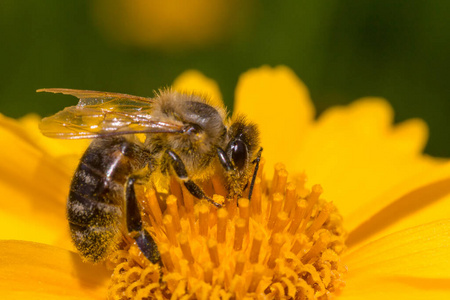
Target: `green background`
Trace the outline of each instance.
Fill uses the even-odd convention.
[[[153,90],[171,83],[176,76],[187,69],[197,69],[218,82],[225,99],[230,107],[239,75],[249,69],[266,64],[273,65],[284,64],[293,69],[309,88],[319,113],[331,106],[348,103],[362,96],[381,96],[389,100],[396,112],[395,122],[415,117],[425,119],[430,128],[430,138],[426,152],[435,156],[450,156],[450,83],[450,1],[429,0],[337,1],[255,1],[250,27],[220,43],[198,50],[172,51],[146,50],[121,46],[105,38],[93,23],[89,1],[34,0],[1,0],[0,8],[0,112],[11,117],[19,117],[29,112],[48,115],[77,102],[72,98],[34,93],[36,89],[46,87],[61,87],[110,91],[151,96]]]

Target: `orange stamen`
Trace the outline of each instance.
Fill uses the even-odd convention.
[[[193,264],[194,262],[194,258],[191,251],[191,247],[190,247],[188,235],[184,233],[180,233],[178,238],[183,255],[185,258],[189,263],[189,264]]]
[[[168,247],[164,245],[161,245],[159,248],[161,259],[165,267],[170,272],[174,271],[175,268],[169,251]]]
[[[228,192],[226,189],[223,178],[216,174],[214,174],[211,178],[211,179],[215,194],[225,196],[229,193]]]
[[[249,293],[251,293],[255,292],[258,286],[261,281],[264,269],[265,269],[264,266],[260,265],[255,265],[253,269],[252,279],[251,280],[248,290]]]
[[[198,204],[199,220],[199,232],[201,236],[207,237],[208,236],[209,222],[209,212],[210,212],[208,204],[202,202]]]
[[[288,171],[287,173],[286,169],[280,169],[282,170],[278,171],[278,179],[276,183],[275,190],[276,193],[284,193],[284,191],[286,186],[288,175]]]
[[[203,268],[204,280],[205,282],[210,284],[212,283],[213,275],[213,267],[214,267],[212,263],[210,262],[208,262],[204,264]]]
[[[182,191],[184,203],[185,209],[187,214],[193,214],[194,210],[194,198],[190,192],[183,186],[182,187]]]
[[[210,257],[211,260],[215,267],[218,267],[220,263],[218,251],[217,245],[217,241],[213,240],[214,239],[209,239],[207,245]]]
[[[309,237],[311,237],[325,222],[328,218],[330,213],[331,205],[330,203],[327,203],[323,208],[319,214],[314,220],[310,227],[307,229],[306,234]]]
[[[181,186],[178,180],[173,176],[171,176],[170,181],[170,188],[171,194],[173,194],[179,201],[179,205],[183,207],[184,207],[184,202],[182,190]]]
[[[295,177],[294,180],[296,187],[296,194],[301,198],[306,198],[309,193],[309,191],[306,187],[305,189],[305,185],[307,178],[307,177],[305,173],[301,173],[301,174]]]
[[[281,163],[276,163],[274,167],[274,176],[272,181],[271,192],[270,190],[270,195],[274,194],[278,185],[279,173],[281,170],[285,169],[285,165]]]
[[[272,249],[269,259],[267,263],[268,267],[270,268],[274,268],[275,266],[275,261],[279,256],[281,248],[281,247],[283,244],[283,238],[282,234],[278,233],[276,234],[275,234],[273,238]]]
[[[244,253],[243,252],[239,252],[236,258],[235,272],[233,273],[236,275],[241,275],[244,269],[245,264],[246,260],[246,257]]]
[[[166,234],[170,242],[173,246],[177,246],[176,234],[176,230],[175,226],[173,222],[173,217],[170,215],[166,214],[163,219],[163,222],[166,229]]]
[[[231,198],[233,199],[229,199],[229,201],[226,205],[228,212],[231,220],[236,214],[237,208],[237,201],[236,197]]]
[[[269,229],[273,229],[273,227],[274,227],[277,215],[280,211],[283,203],[284,197],[279,193],[275,193],[274,195],[273,193],[273,198],[271,203],[271,207],[270,214],[267,226]]]
[[[330,237],[329,235],[324,233],[325,234],[321,234],[319,238],[311,248],[301,259],[302,263],[307,264],[307,263],[311,264],[312,263],[318,259],[320,254],[327,246],[330,241]]]
[[[155,220],[158,226],[162,226],[162,214],[160,206],[157,199],[155,190],[152,188],[148,189],[147,189],[146,193],[145,193],[147,201],[145,202],[148,206],[147,211],[151,212],[151,213]]]
[[[246,226],[246,222],[245,219],[239,218],[235,223],[235,232],[234,247],[233,247],[235,251],[238,251],[242,249],[242,245],[246,230],[245,231]]]
[[[285,202],[283,210],[289,214],[287,215],[291,215],[294,211],[295,204],[297,199],[296,190],[296,185],[293,183],[291,182],[287,184],[285,193]]]
[[[275,223],[274,228],[272,232],[272,239],[274,235],[282,231],[286,226],[289,221],[288,215],[286,212],[282,211],[277,214],[277,218]]]
[[[238,204],[239,202],[239,214],[241,218],[245,220],[245,230],[248,234],[249,226],[249,217],[250,213],[249,209],[250,203],[248,199],[244,198],[240,198]]]
[[[310,219],[312,212],[314,206],[318,200],[320,195],[323,191],[321,186],[319,185],[314,185],[310,194],[307,199],[308,203],[305,214],[304,215],[304,219],[300,230],[303,231],[305,230],[306,226]]]
[[[288,232],[293,235],[296,233],[299,227],[303,220],[307,207],[308,203],[304,200],[298,200],[296,204],[296,206],[294,214],[292,218],[292,222],[289,228]]]
[[[167,207],[168,213],[172,216],[174,225],[177,231],[180,231],[181,228],[179,214],[178,212],[177,199],[175,196],[171,195],[169,195],[166,200]]]
[[[305,247],[306,242],[304,238],[305,236],[301,234],[297,234],[295,237],[295,241],[290,251],[295,254],[297,255],[300,251],[301,250]]]
[[[249,258],[250,262],[253,263],[257,263],[259,260],[259,256],[261,248],[261,245],[264,237],[262,233],[259,231],[257,231],[254,236]]]
[[[226,239],[226,230],[228,217],[228,213],[226,209],[224,208],[222,208],[218,210],[217,215],[218,220],[217,223],[217,242],[220,243],[224,243]]]

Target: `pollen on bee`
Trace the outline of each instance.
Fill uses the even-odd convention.
[[[168,299],[184,296],[197,299],[245,299],[258,297],[306,299],[325,297],[340,290],[344,285],[342,276],[345,270],[339,256],[345,248],[345,233],[340,222],[341,218],[333,204],[321,198],[322,186],[314,185],[309,191],[305,186],[305,174],[290,177],[284,165],[278,164],[275,168],[275,177],[271,182],[257,175],[251,202],[245,198],[226,199],[226,195],[220,194],[221,188],[214,187],[216,193],[212,200],[226,204],[219,210],[209,203],[194,198],[182,185],[169,196],[157,195],[155,191],[147,190],[144,208],[161,230],[154,230],[152,223],[144,224],[154,237],[161,255],[161,265],[140,261],[134,252],[138,248],[126,244],[110,259],[109,264],[114,266],[109,295],[111,299]],[[166,207],[162,210],[157,197],[163,198]],[[327,252],[326,258],[321,256]]]

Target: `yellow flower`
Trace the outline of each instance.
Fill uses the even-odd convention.
[[[194,48],[200,48],[223,41],[233,34],[242,33],[251,19],[251,10],[255,5],[254,0],[218,0],[214,1],[202,0],[167,0],[163,1],[155,0],[136,0],[132,1],[120,0],[96,0],[91,3],[93,18],[103,32],[112,39],[126,45],[143,48],[155,48],[173,52]]]
[[[266,175],[260,174],[252,203],[242,200],[218,212],[203,203],[194,204],[188,193],[171,191],[184,201],[184,209],[178,210],[174,199],[167,199],[168,213],[157,218],[151,190],[147,191],[144,204],[158,225],[152,231],[160,245],[164,267],[161,273],[144,259],[132,244],[118,251],[106,264],[114,269],[112,278],[103,266],[83,263],[73,251],[68,235],[64,209],[68,186],[77,160],[87,145],[85,141],[58,141],[41,137],[37,131],[37,116],[29,116],[17,122],[5,117],[0,118],[1,196],[0,288],[5,298],[62,299],[97,299],[124,294],[137,297],[151,291],[157,296],[192,294],[199,298],[215,296],[243,298],[266,294],[273,298],[300,293],[308,297],[355,299],[403,298],[408,299],[448,299],[450,295],[450,163],[421,154],[427,137],[427,128],[421,120],[412,120],[393,126],[391,107],[383,99],[361,99],[348,106],[329,109],[316,120],[313,106],[306,88],[290,69],[262,67],[243,74],[236,89],[235,112],[244,112],[260,126],[265,159],[264,168]],[[222,100],[216,84],[192,70],[175,81],[174,88],[181,90],[199,89],[216,101]],[[297,222],[296,234],[291,234],[291,227]],[[347,235],[346,246],[342,242]],[[182,231],[177,237],[172,234]]]

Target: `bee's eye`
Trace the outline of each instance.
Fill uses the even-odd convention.
[[[241,170],[245,167],[247,160],[248,152],[246,144],[242,141],[240,140],[236,140],[231,143],[230,148],[231,154],[231,158],[234,164],[237,169]]]

